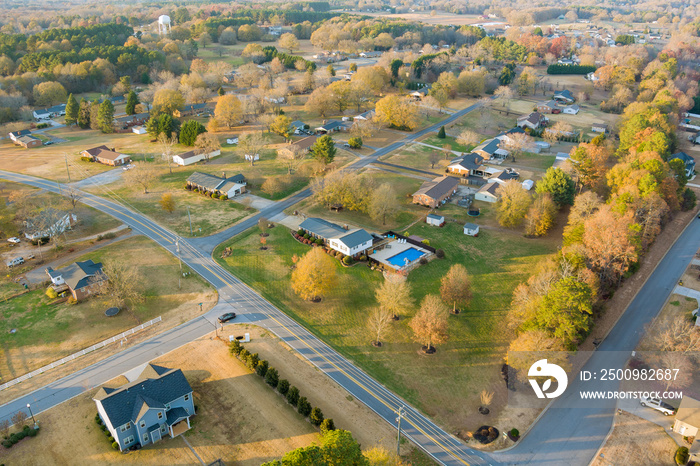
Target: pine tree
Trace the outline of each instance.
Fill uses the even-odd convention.
[[[86,99],[82,98],[79,105],[79,110],[78,115],[77,122],[80,128],[85,129],[90,128],[90,103]]]
[[[223,87],[219,87],[218,91],[217,92],[218,95],[221,96],[225,95],[225,91],[224,91]]]
[[[66,110],[65,123],[70,126],[78,122],[79,112],[80,108],[78,102],[71,92],[67,101],[66,106]]]
[[[182,126],[181,130],[179,134],[179,140],[180,144],[187,146],[194,146],[196,140],[198,135],[206,132],[206,128],[202,124],[195,120],[187,120]]]
[[[126,104],[125,111],[127,115],[134,115],[136,112],[136,106],[140,103],[137,95],[134,91],[130,91],[128,95]]]
[[[109,133],[113,132],[113,128],[114,108],[113,103],[106,98],[99,106],[98,114],[97,118],[99,129],[104,133]]]
[[[441,125],[440,129],[437,134],[437,138],[441,139],[445,139],[446,137],[445,127]]]
[[[335,144],[332,138],[328,135],[321,136],[312,146],[311,148],[314,158],[322,161],[328,164],[333,162],[337,149],[335,148]]]

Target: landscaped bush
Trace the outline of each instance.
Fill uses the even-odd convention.
[[[111,445],[114,450],[119,450],[119,446],[118,442],[114,441]]]
[[[50,287],[46,289],[46,294],[49,299],[56,299],[58,296],[57,292],[51,287]]]
[[[445,257],[445,253],[443,249],[437,249],[436,252],[436,256],[441,259]]]
[[[514,438],[518,438],[519,436],[519,430],[516,428],[512,428],[510,432],[510,436]]]
[[[299,229],[297,232],[298,237],[299,236],[302,236],[302,238],[304,234],[304,230],[303,229]]]
[[[689,451],[687,447],[679,447],[675,454],[675,460],[676,464],[680,465],[684,465],[688,463],[689,457]]]
[[[244,349],[241,344],[239,340],[235,339],[229,344],[229,353],[233,356],[238,356],[243,350]]]
[[[367,260],[367,256],[365,255],[361,255],[359,260],[361,261],[365,261]]]
[[[72,305],[77,304],[77,300],[72,296],[70,296],[67,301],[68,304]]]
[[[81,161],[88,162],[93,162],[93,159],[91,157],[81,156]]]
[[[316,239],[315,243],[318,245],[323,245],[323,240],[319,238],[317,239]]]
[[[343,263],[346,265],[351,265],[353,262],[353,258],[350,256],[345,256],[343,259]]]
[[[312,410],[311,404],[308,402],[307,398],[302,396],[298,399],[297,404],[297,409],[299,413],[300,414],[304,417],[308,417]]]
[[[266,373],[265,376],[265,382],[273,388],[277,387],[279,382],[279,376],[278,371],[274,368],[269,368]]]
[[[349,146],[354,149],[359,149],[363,146],[363,142],[362,138],[358,137],[350,137],[348,141]]]
[[[228,199],[228,195],[226,194],[222,194],[219,199],[224,201]]]
[[[286,396],[287,395],[290,388],[290,386],[289,382],[285,379],[281,379],[277,385],[277,389],[280,394],[284,396]]]
[[[254,353],[250,354],[250,352],[248,358],[247,356],[246,364],[249,369],[254,370],[257,366],[259,361],[260,361],[258,353]]]
[[[250,355],[250,352],[246,349],[245,348],[241,350],[238,356],[239,356],[239,359],[245,363]]]
[[[318,427],[324,421],[324,417],[322,412],[320,408],[316,407],[314,407],[311,411],[310,416],[310,420],[312,424]]]
[[[419,260],[419,264],[424,265],[426,265],[428,262],[427,258],[424,256],[422,256]]]
[[[299,390],[296,386],[291,386],[288,391],[286,395],[286,399],[291,405],[296,406],[299,400]]]
[[[36,126],[37,129],[43,129],[49,127],[49,124],[47,123],[41,123]]]
[[[424,239],[420,242],[423,244],[430,246],[430,243],[428,239]]]
[[[268,361],[264,360],[260,360],[257,364],[255,368],[256,373],[261,377],[265,377],[266,374],[268,370],[269,365]]]
[[[320,426],[321,433],[324,434],[330,431],[335,430],[335,427],[334,422],[332,418],[327,418],[322,421],[322,422]]]
[[[33,437],[38,434],[38,430],[31,428],[26,424],[23,429],[8,436],[1,444],[6,448],[10,448],[17,443],[23,439],[28,436]]]
[[[303,236],[303,238],[308,240],[309,238],[310,240],[310,235],[307,233],[306,232]]]

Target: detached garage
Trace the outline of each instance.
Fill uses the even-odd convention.
[[[478,225],[471,223],[466,223],[463,228],[464,234],[466,235],[475,237],[478,236],[479,230],[479,225]]]
[[[187,166],[201,161],[212,157],[220,155],[221,151],[219,149],[208,154],[203,153],[199,154],[194,151],[189,151],[179,155],[173,156],[173,162],[179,165],[183,166]]]

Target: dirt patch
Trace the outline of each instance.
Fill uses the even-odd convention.
[[[673,464],[673,456],[677,447],[676,443],[667,435],[662,427],[623,411],[615,416],[614,429],[612,434],[608,439],[596,458],[592,461],[591,466],[607,466],[613,464],[655,465],[668,464]]]

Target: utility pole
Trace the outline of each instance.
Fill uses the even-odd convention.
[[[67,173],[68,179],[69,184],[71,181],[70,175],[68,162],[67,157],[67,153],[64,153],[64,156]]]
[[[179,261],[180,269],[180,273],[178,279],[178,288],[181,289],[181,279],[183,275],[182,264],[180,252],[179,242],[179,238],[178,236],[175,243]]]
[[[400,452],[401,432],[401,424],[402,416],[404,415],[403,408],[404,407],[400,407],[398,411],[398,416],[397,420],[398,424],[398,428],[397,447],[397,456],[400,456]]]
[[[187,206],[187,210],[189,222],[190,226],[191,236],[193,236],[193,232],[191,218],[189,208],[189,206]]]

